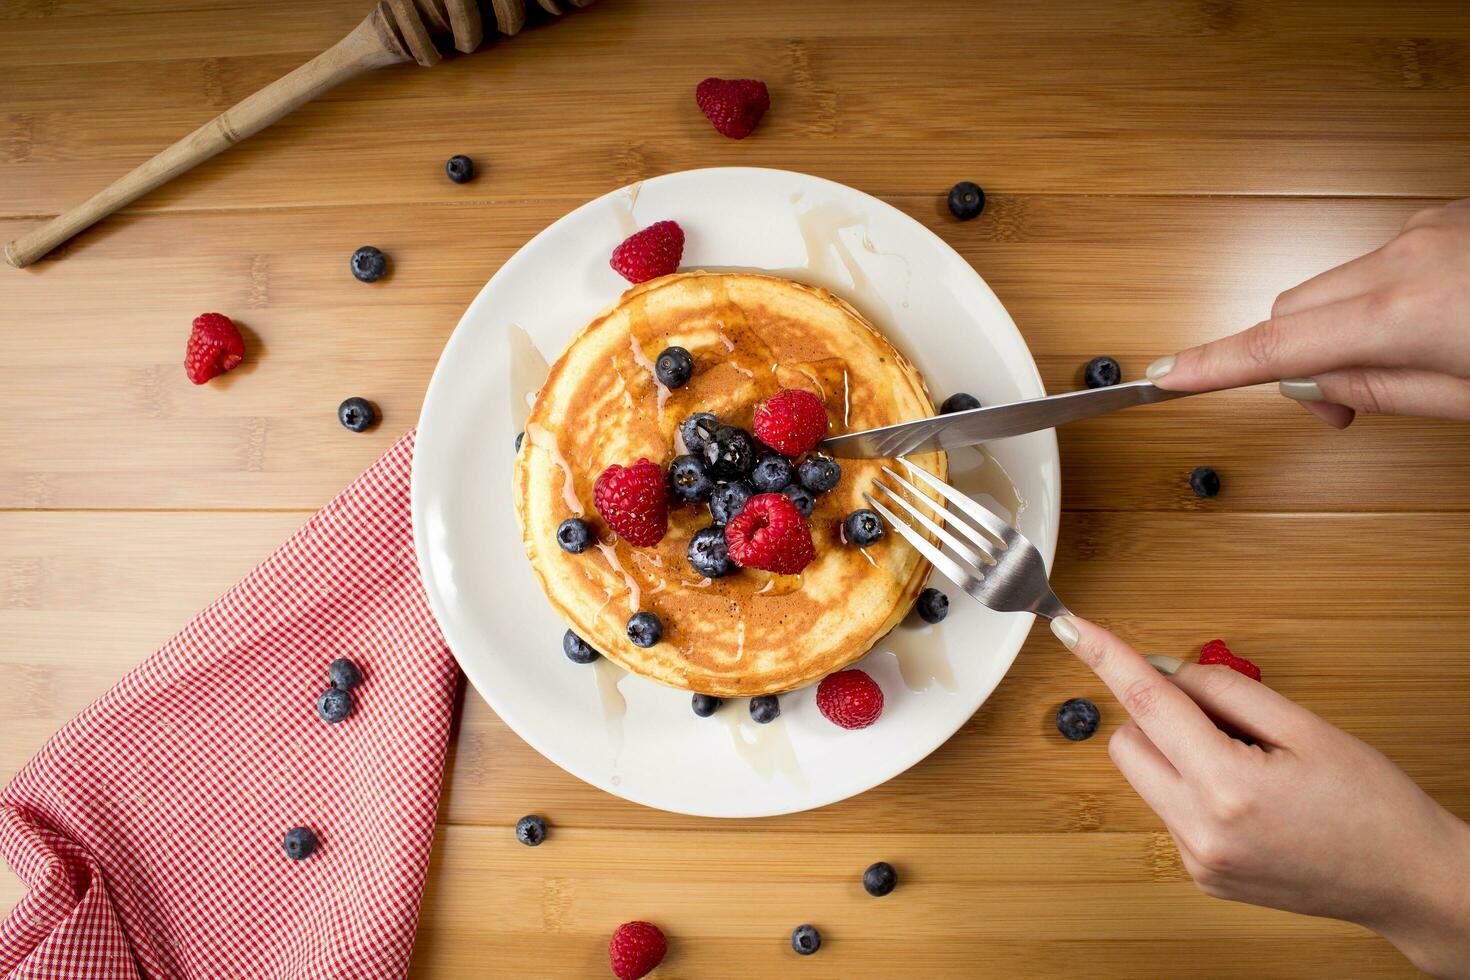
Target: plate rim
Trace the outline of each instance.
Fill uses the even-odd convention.
[[[514,734],[551,764],[603,793],[652,809],[689,816],[735,820],[784,815],[819,809],[858,796],[895,779],[936,752],[988,702],[1019,656],[1036,616],[1030,621],[996,682],[970,713],[964,716],[928,749],[873,784],[828,798],[730,813],[650,803],[591,780],[532,738],[504,712],[491,691],[494,685],[482,685],[457,652],[446,621],[448,609],[441,599],[430,559],[423,494],[421,436],[438,400],[432,397],[457,349],[468,342],[466,325],[501,277],[515,274],[533,243],[615,196],[664,180],[706,177],[717,179],[754,173],[811,182],[859,197],[866,206],[879,208],[922,231],[941,251],[959,261],[1005,316],[1004,325],[1029,361],[1029,375],[1019,381],[1033,383],[1042,396],[1047,393],[1036,359],[1010,312],[977,269],[940,235],[909,213],[863,190],[824,177],[780,168],[737,166],[719,166],[672,171],[636,180],[601,193],[559,216],[525,241],[490,277],[470,301],[445,342],[425,389],[415,430],[415,447],[410,470],[410,515],[416,561],[427,602],[453,658],[477,694]],[[1029,434],[1042,437],[1055,477],[1055,508],[1044,515],[1049,536],[1041,550],[1048,570],[1054,563],[1061,516],[1062,473],[1055,428]]]

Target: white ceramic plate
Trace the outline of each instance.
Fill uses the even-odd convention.
[[[611,249],[631,231],[662,219],[677,219],[687,234],[684,269],[735,267],[771,270],[830,289],[854,304],[919,366],[937,399],[964,389],[990,404],[1044,395],[1035,364],[1010,317],[983,280],[958,254],[915,220],[873,197],[827,180],[772,169],[722,168],[670,174],[614,191],[573,211],[537,235],[493,276],[465,313],[442,355],[425,397],[413,467],[412,505],[417,554],[429,600],[452,649],[472,684],[512,729],[554,763],[602,790],[652,807],[698,815],[748,818],[816,808],[877,786],[921,760],[948,738],[988,697],[1013,661],[1032,623],[1032,616],[995,614],[934,577],[951,598],[951,614],[940,626],[925,626],[912,617],[876,646],[861,664],[883,686],[887,706],[878,724],[859,732],[842,731],[819,715],[811,689],[782,695],[782,717],[766,727],[751,722],[745,700],[727,701],[713,719],[694,717],[689,695],[624,672],[604,660],[590,667],[573,664],[560,652],[564,626],[546,601],[525,558],[510,497],[514,440],[527,412],[526,395],[545,379],[533,347],[553,362],[574,334],[627,286],[607,265]],[[1049,431],[997,442],[988,447],[1020,491],[1022,528],[1051,562],[1059,512],[1059,463],[1054,435]],[[983,489],[995,468],[978,450],[955,453],[951,465],[961,488]]]

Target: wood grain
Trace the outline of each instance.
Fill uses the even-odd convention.
[[[1062,0],[1046,4],[604,0],[557,24],[426,71],[406,65],[356,80],[80,237],[59,257],[0,281],[0,779],[14,773],[54,731],[249,569],[413,423],[442,343],[481,284],[540,228],[590,197],[635,179],[693,166],[751,164],[810,171],[877,194],[931,227],[981,272],[1016,319],[1051,391],[1076,387],[1089,356],[1112,353],[1134,377],[1155,357],[1259,320],[1279,290],[1385,242],[1414,209],[1470,191],[1470,16],[1458,1]],[[545,762],[470,694],[452,753],[414,970],[415,976],[603,976],[607,933],[631,916],[659,920],[674,940],[661,976],[1061,976],[1341,977],[1413,976],[1393,948],[1357,927],[1209,900],[1189,883],[1160,824],[1106,760],[1106,738],[1122,717],[1100,685],[1037,629],[995,695],[946,745],[886,786],[814,813],[736,824],[659,813],[606,796]],[[1054,582],[1069,604],[1153,651],[1187,655],[1218,634],[1261,664],[1271,685],[1382,749],[1447,807],[1469,819],[1469,664],[1455,644],[1470,631],[1470,426],[1374,418],[1334,434],[1266,388],[1183,401],[1071,426],[1061,433],[1066,504]],[[243,5],[237,0],[0,0],[0,240],[14,238],[336,40],[365,14],[364,0]],[[719,140],[692,106],[692,84],[709,74],[767,79],[774,107],[753,138]],[[189,320],[211,308],[243,323],[251,355],[239,372],[199,389],[179,369]],[[1074,746],[1048,728],[1056,704],[1077,695],[1103,706],[1103,736]],[[962,225],[944,211],[943,190],[965,177],[988,188],[986,215]],[[343,431],[333,408],[354,393],[379,403],[385,423],[363,436]],[[392,255],[392,276],[370,287],[347,275],[350,251],[371,242]],[[858,890],[860,869],[881,858],[900,866],[902,890],[880,901]],[[1362,575],[1389,538],[1423,543],[1419,565]],[[534,851],[515,844],[510,826],[528,811],[547,815],[553,838]],[[823,952],[798,964],[786,937],[803,920],[824,930]],[[1184,483],[1198,464],[1219,468],[1226,491],[1200,502]],[[482,175],[461,188],[442,177],[451,153],[474,156]],[[0,872],[0,909],[23,892]]]

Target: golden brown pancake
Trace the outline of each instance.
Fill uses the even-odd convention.
[[[532,407],[515,470],[515,501],[528,557],[549,599],[574,631],[607,657],[630,670],[672,686],[718,696],[750,696],[789,690],[811,683],[859,658],[905,615],[923,586],[929,565],[892,531],[866,550],[846,544],[840,528],[886,461],[844,459],[838,488],[818,496],[810,524],[818,557],[797,577],[746,569],[712,581],[695,572],[686,558],[691,535],[712,522],[706,505],[671,504],[669,531],[657,546],[635,549],[604,526],[591,504],[593,483],[606,466],[647,458],[665,467],[684,450],[677,428],[691,414],[705,410],[749,432],[756,403],[782,388],[802,388],[817,394],[826,405],[832,435],[931,416],[934,409],[918,371],[851,307],[825,290],[766,275],[698,273],[675,274],[634,287],[580,332],[553,366]],[[691,351],[695,372],[686,387],[670,390],[657,383],[652,361],[671,344]],[[588,520],[600,540],[580,555],[563,552],[556,540],[557,526],[570,515]],[[663,624],[662,641],[647,649],[634,647],[625,634],[628,617],[639,610],[657,613]],[[938,452],[909,458],[943,478],[948,459]]]

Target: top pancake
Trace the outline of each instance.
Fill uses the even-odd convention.
[[[862,495],[887,461],[843,459],[840,485],[818,498],[810,523],[818,557],[798,576],[781,576],[746,568],[713,582],[695,573],[685,557],[691,535],[712,522],[705,505],[671,505],[669,533],[653,548],[633,548],[602,525],[592,505],[593,481],[607,466],[647,458],[665,467],[684,449],[677,426],[694,412],[707,411],[749,432],[756,403],[782,388],[802,388],[817,394],[826,405],[832,435],[927,417],[934,411],[919,372],[852,308],[825,290],[764,275],[696,273],[670,275],[632,288],[579,334],[553,366],[532,407],[515,470],[515,502],[528,556],[550,601],[578,634],[613,662],[671,686],[719,696],[749,696],[795,689],[854,662],[903,617],[924,585],[929,566],[913,548],[892,532],[865,550],[844,543],[841,527],[847,513],[866,506]],[[652,361],[670,345],[684,346],[694,356],[695,372],[686,387],[670,390],[657,383]],[[555,529],[569,515],[588,519],[600,541],[579,555],[566,554],[556,543]],[[663,622],[663,640],[649,649],[634,647],[625,635],[628,617],[639,610],[655,612]],[[945,477],[947,457],[936,453],[912,456],[909,461]]]

